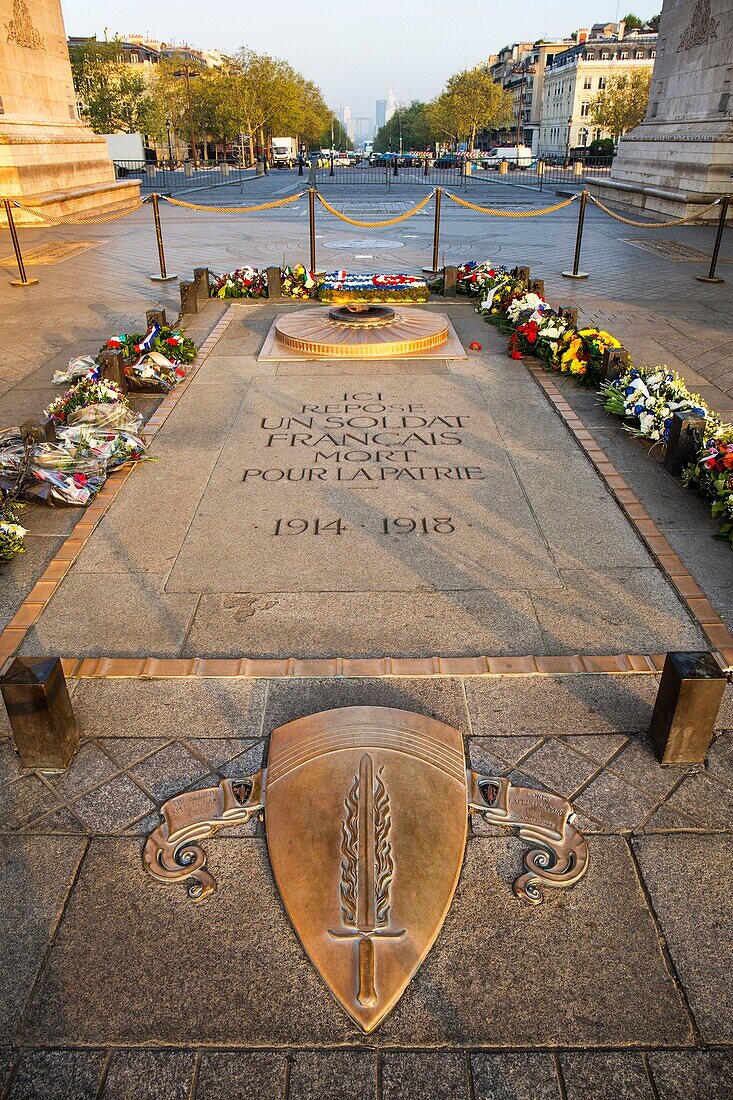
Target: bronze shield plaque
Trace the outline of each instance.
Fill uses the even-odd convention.
[[[311,715],[274,730],[271,737],[266,782],[267,841],[274,875],[288,915],[310,959],[339,1003],[365,1032],[371,1032],[395,1005],[435,940],[452,901],[462,865],[467,829],[467,787],[462,737],[458,731],[436,720],[392,708],[350,707]]]

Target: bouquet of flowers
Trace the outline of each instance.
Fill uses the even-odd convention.
[[[103,464],[107,472],[147,458],[147,445],[141,437],[126,429],[107,430],[94,425],[79,425],[59,430],[58,436],[70,454],[81,456],[89,456]]]
[[[312,273],[308,271],[302,263],[292,267],[286,266],[281,269],[281,288],[283,296],[303,300],[309,299],[317,295],[317,283]]]
[[[490,290],[497,278],[506,275],[506,269],[502,267],[495,267],[488,262],[480,263],[472,260],[457,267],[457,280],[456,289],[458,293],[474,296],[479,296]]]
[[[70,360],[67,370],[55,371],[51,382],[56,385],[73,383],[82,379],[91,380],[96,380],[99,376],[100,369],[95,359],[88,355],[76,357]]]
[[[26,551],[24,539],[27,530],[18,523],[18,512],[24,505],[14,502],[0,503],[0,562],[8,562],[17,555]]]
[[[568,327],[567,331],[559,338],[555,359],[551,366],[562,373],[572,374],[584,384],[596,385],[600,383],[603,353],[606,349],[617,348],[621,346],[619,341],[605,331],[594,328],[575,330]]]
[[[325,302],[342,303],[353,301],[397,302],[414,301],[427,301],[430,294],[425,278],[404,274],[378,274],[358,273],[350,274],[345,271],[336,271],[324,276],[318,285],[318,297]]]
[[[249,266],[244,266],[214,278],[214,282],[210,286],[210,296],[222,299],[249,298],[268,298],[268,290],[265,272]]]
[[[506,272],[497,272],[492,276],[488,275],[484,276],[482,290],[483,296],[476,310],[483,315],[486,320],[496,324],[505,329],[511,328],[511,324],[506,317],[506,313],[513,300],[523,298],[526,294],[526,286],[523,280]]]
[[[131,415],[131,410],[119,387],[113,382],[104,380],[96,381],[82,379],[51,403],[45,411],[44,416],[53,418],[59,424],[66,424],[70,416],[77,410],[91,406],[104,405],[119,405]]]
[[[5,441],[0,451],[0,491],[10,498],[42,502],[51,505],[85,505],[102,487],[106,479],[105,466],[98,458],[82,450],[78,451],[68,449],[64,444],[41,443],[29,446],[18,436],[14,439]]]
[[[198,353],[195,343],[187,337],[182,329],[173,329],[169,326],[153,325],[147,333],[123,334],[111,337],[101,350],[122,350],[124,357],[125,365],[133,363],[143,354],[153,352],[163,355],[172,363],[190,364]]]
[[[689,392],[680,376],[664,367],[658,367],[652,370],[632,366],[616,381],[601,386],[605,410],[625,418],[638,418],[639,428],[628,428],[635,435],[648,438],[656,442],[667,441],[674,411],[689,411],[710,420],[711,429],[717,421],[711,417],[706,405],[699,396]]]
[[[720,425],[704,443],[694,463],[690,465],[683,476],[684,483],[699,490],[712,501],[712,516],[721,522],[718,537],[733,546],[733,425]]]

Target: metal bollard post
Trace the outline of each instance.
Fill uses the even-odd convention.
[[[574,161],[573,164],[573,176],[575,179],[579,179],[583,177],[584,171],[584,165],[582,161]]]
[[[151,197],[154,217],[154,221],[159,260],[160,268],[160,274],[151,276],[151,281],[170,281],[174,280],[179,276],[167,274],[159,208],[159,199],[158,195],[155,191]]]
[[[544,281],[543,279],[534,279],[529,284],[529,291],[534,293],[543,298],[545,293]]]
[[[685,413],[675,411],[672,415],[672,422],[669,433],[663,465],[673,476],[680,476],[687,466],[692,462],[700,448],[706,418],[697,414]]]
[[[148,331],[155,325],[162,328],[167,326],[167,319],[165,309],[159,308],[150,310],[146,311],[146,323]]]
[[[266,270],[266,282],[269,298],[273,299],[282,298],[281,270],[279,266],[268,266]]]
[[[396,157],[394,158],[393,169],[393,176],[396,177],[398,176],[398,158]]]
[[[580,194],[580,204],[577,229],[575,251],[573,268],[572,272],[566,271],[562,272],[563,277],[578,279],[583,279],[588,277],[588,273],[579,271],[580,258],[581,252],[583,227],[588,193],[584,188]]]
[[[5,197],[3,202],[13,245],[17,264],[19,272],[19,279],[10,280],[10,286],[23,287],[37,285],[39,280],[35,278],[28,279],[23,259],[18,236],[13,217],[11,201]]]
[[[202,301],[207,300],[210,296],[209,269],[202,267],[196,267],[193,272],[197,298],[198,301]]]
[[[179,284],[181,307],[181,315],[191,315],[198,313],[198,305],[195,284],[191,281],[187,281],[181,280]]]
[[[714,729],[726,683],[726,675],[712,654],[708,652],[672,652],[667,654],[649,732],[652,745],[662,765],[704,763]]]
[[[558,304],[555,308],[555,312],[565,321],[574,328],[577,329],[578,323],[578,309],[570,305]]]
[[[78,745],[79,737],[75,719],[61,662],[59,658],[16,657],[0,679],[0,688],[23,768],[58,771],[66,769]]]
[[[106,349],[99,353],[99,360],[102,377],[107,380],[116,383],[124,395],[128,390],[127,379],[124,368],[124,353],[120,350]]]
[[[457,266],[445,265],[443,272],[444,281],[443,284],[443,296],[452,298],[457,296]]]
[[[439,247],[440,225],[441,212],[442,188],[438,186],[435,192],[435,206],[434,231],[432,261],[432,267],[430,270],[435,273],[439,270]]]
[[[330,169],[329,176],[332,177],[335,175],[334,170],[334,158],[333,154],[331,154],[330,159]]]
[[[34,444],[50,442],[56,442],[56,423],[50,416],[49,418],[37,419],[31,418],[24,421],[20,426],[21,437],[24,443],[30,443]]]
[[[315,221],[315,188],[309,188],[309,223],[310,245],[310,271],[315,273],[316,267]]]
[[[622,347],[617,348],[606,348],[603,353],[601,368],[601,381],[606,382],[616,381],[624,372],[629,360],[629,353]]]
[[[721,207],[716,236],[711,259],[711,265],[707,276],[700,275],[696,276],[696,280],[711,283],[723,283],[725,280],[721,277],[715,275],[721,244],[730,202],[729,196],[722,197]]]
[[[513,275],[519,280],[521,280],[527,288],[529,288],[530,282],[530,268],[526,266],[518,266],[510,273]]]
[[[536,166],[536,173],[538,181],[538,186],[540,191],[544,190],[543,189],[543,183],[545,168],[545,164],[543,160],[538,160]]]

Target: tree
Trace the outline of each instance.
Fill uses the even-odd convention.
[[[644,25],[643,21],[634,13],[631,12],[622,18],[625,25],[625,29],[628,31],[635,29],[641,29]]]
[[[434,136],[434,129],[429,117],[426,104],[413,99],[409,106],[399,109],[391,119],[378,130],[374,140],[374,148],[377,153],[396,149],[401,131],[403,150],[423,150],[431,146]]]
[[[661,17],[661,13],[651,18],[647,23],[649,30],[653,32],[658,32],[660,24]]]
[[[70,52],[70,56],[75,90],[82,113],[96,133],[132,132],[146,131],[153,104],[145,78],[135,67],[123,61],[119,41],[101,42],[92,39],[74,47]]]
[[[481,67],[457,73],[450,77],[443,92],[427,107],[427,115],[432,127],[456,142],[464,138],[468,141],[469,157],[473,152],[476,134],[479,129],[496,129],[512,121],[513,103],[511,94],[493,79],[488,71]]]
[[[609,78],[605,89],[601,91],[590,101],[592,123],[610,133],[616,142],[622,135],[641,123],[645,115],[648,101],[652,70],[645,68]]]

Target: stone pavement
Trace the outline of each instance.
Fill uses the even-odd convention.
[[[658,768],[644,737],[656,689],[655,676],[568,676],[564,677],[296,680],[86,680],[73,684],[73,701],[86,741],[65,775],[20,774],[9,741],[1,740],[0,841],[6,872],[3,942],[1,1094],[13,1097],[253,1097],[495,1098],[729,1097],[732,1070],[730,973],[722,957],[733,930],[729,892],[723,888],[733,852],[733,739],[719,732],[705,768]],[[359,1034],[333,1001],[301,949],[282,910],[269,869],[261,823],[205,843],[219,890],[200,906],[148,877],[141,864],[141,838],[158,822],[158,805],[173,794],[253,772],[262,762],[267,731],[293,718],[326,708],[361,704],[403,707],[448,722],[463,731],[471,766],[572,798],[591,848],[590,871],[573,892],[550,894],[539,908],[524,907],[511,892],[525,845],[474,817],[458,891],[439,939],[389,1020],[369,1038]],[[721,710],[721,728],[733,725],[733,695]]]
[[[20,770],[4,714],[0,718],[0,843],[7,875],[0,938],[0,1098],[124,1097],[197,1100],[219,1097],[568,1100],[722,1098],[733,1096],[733,997],[725,952],[733,929],[728,882],[733,851],[733,689],[729,687],[705,767],[659,768],[645,737],[659,681],[652,656],[616,675],[613,655],[712,645],[572,434],[524,365],[507,360],[503,340],[462,301],[428,306],[449,313],[464,343],[478,338],[485,349],[467,360],[370,364],[258,363],[255,356],[274,314],[273,304],[211,304],[188,327],[199,343],[226,315],[229,325],[154,436],[155,462],[134,469],[27,636],[25,651],[65,654],[83,744],[65,775]],[[530,910],[510,891],[527,845],[473,816],[460,884],[440,937],[391,1017],[373,1036],[362,1037],[338,1008],[298,945],[272,881],[261,821],[205,842],[219,891],[198,907],[144,872],[140,849],[168,797],[260,768],[271,729],[306,714],[347,705],[394,706],[439,718],[462,731],[471,767],[571,799],[592,852],[588,876]],[[561,263],[547,222],[491,222],[493,243],[545,276],[554,299],[573,300],[624,338],[633,354],[687,364],[693,356],[713,404],[725,411],[730,284],[711,289],[690,279],[695,268],[623,244],[616,224],[589,217],[588,253],[600,272],[583,288],[552,276],[569,258],[574,216],[560,211],[569,245]],[[104,230],[113,245],[43,269],[40,294],[0,287],[8,366],[0,410],[6,424],[37,412],[51,397],[50,375],[73,354],[96,349],[111,329],[138,323],[156,293],[173,305],[176,288],[145,283],[154,248],[144,212]],[[329,477],[350,460],[326,459],[324,480],[280,482],[245,470],[308,469],[293,434],[324,428],[323,406],[366,391],[393,414],[437,421],[419,431],[454,433],[460,442],[412,441],[411,465],[460,468],[481,469],[483,476],[355,487]],[[724,619],[733,611],[730,551],[714,541],[706,504],[689,494],[584,391],[561,381],[560,389]],[[231,240],[233,222],[207,215],[197,244],[190,214],[165,209],[171,271],[287,256],[306,236],[301,214],[253,217],[246,246]],[[79,517],[76,512],[27,508],[30,551],[0,573],[1,624],[9,621]],[[430,251],[428,215],[382,232],[391,245],[363,267],[412,268]],[[486,257],[485,221],[449,211],[446,219],[447,258]],[[424,674],[426,656],[437,652],[450,659],[501,655],[515,675]],[[386,203],[407,205],[415,195],[351,193],[337,189],[328,199],[368,217]],[[525,209],[541,200],[522,188],[475,184],[471,197]],[[339,227],[329,266],[349,264],[369,232]],[[343,527],[314,534],[275,534],[278,522],[341,518]],[[290,675],[238,673],[242,656],[285,658]],[[397,533],[393,521],[404,516],[448,523],[454,530]],[[230,675],[190,675],[194,658],[232,657]],[[276,175],[251,187],[262,199],[291,183]],[[674,237],[708,245],[711,230],[685,227]],[[297,424],[304,405],[318,405],[313,426]],[[91,658],[117,655],[116,678]],[[102,237],[100,230],[65,230],[57,236]],[[343,675],[321,674],[337,655]],[[182,657],[183,667],[144,658]],[[371,469],[401,462],[383,455]],[[566,675],[546,674],[557,659]]]

